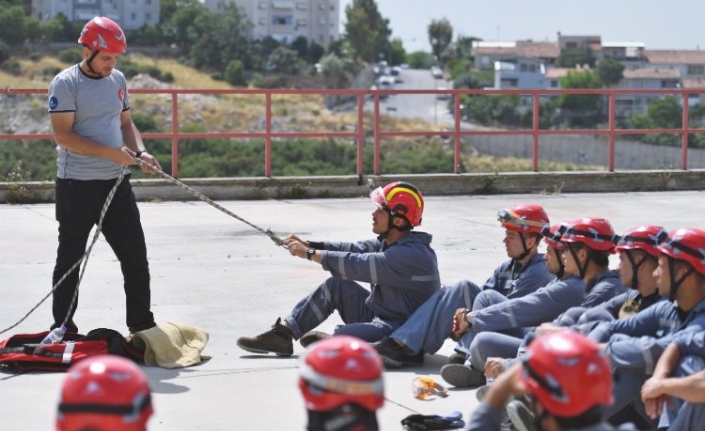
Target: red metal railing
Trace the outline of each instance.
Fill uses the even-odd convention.
[[[356,174],[361,177],[363,173],[364,124],[363,117],[365,98],[371,96],[373,103],[373,122],[372,129],[374,134],[373,169],[374,174],[380,174],[381,139],[386,137],[442,136],[451,136],[454,141],[454,173],[461,173],[461,138],[468,136],[489,135],[493,136],[528,135],[533,136],[532,157],[532,168],[534,172],[539,172],[539,140],[542,135],[604,135],[608,137],[608,171],[614,171],[615,161],[615,138],[620,135],[662,134],[681,134],[681,169],[688,170],[688,134],[705,133],[705,129],[689,128],[689,95],[705,93],[705,89],[645,89],[637,90],[615,89],[581,89],[559,90],[540,89],[530,90],[469,90],[465,89],[447,90],[342,90],[274,89],[260,90],[216,89],[207,90],[189,89],[132,89],[131,94],[158,94],[171,96],[172,116],[171,132],[165,133],[143,133],[143,139],[171,139],[172,165],[172,176],[178,177],[179,140],[191,138],[263,138],[265,143],[265,177],[271,177],[272,139],[285,138],[345,138],[357,140]],[[188,94],[215,95],[265,95],[265,132],[224,132],[188,133],[179,131],[179,96]],[[356,130],[351,132],[272,132],[272,97],[276,95],[354,95],[357,102],[357,113]],[[424,95],[450,94],[454,96],[454,126],[452,130],[433,130],[408,132],[395,130],[382,130],[381,125],[380,101],[382,96],[397,95]],[[515,95],[530,96],[532,100],[533,116],[531,129],[474,129],[466,130],[461,127],[460,95]],[[608,128],[588,129],[543,129],[539,127],[540,109],[540,96],[557,96],[561,95],[602,95],[608,97]],[[682,109],[682,127],[674,129],[616,129],[616,99],[618,95],[642,95],[646,94],[680,96]],[[34,134],[0,134],[0,140],[44,139],[53,140],[52,134]],[[47,94],[45,89],[0,89],[0,95],[38,95]]]

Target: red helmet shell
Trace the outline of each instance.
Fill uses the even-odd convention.
[[[663,253],[676,260],[681,260],[687,262],[699,273],[705,275],[705,231],[697,228],[679,228],[669,233],[667,239],[659,245],[659,250]]]
[[[384,389],[382,373],[382,361],[375,349],[366,342],[354,337],[340,335],[315,343],[306,354],[300,371],[299,386],[305,400],[306,408],[313,411],[329,411],[346,404],[355,403],[371,411],[379,409],[384,404]]]
[[[388,209],[393,216],[403,216],[413,227],[421,225],[424,203],[423,197],[416,187],[409,183],[405,182],[395,182],[387,185],[383,188],[378,188],[370,194],[371,199],[380,207]]]
[[[581,243],[594,250],[614,252],[615,242],[618,238],[616,236],[613,228],[609,221],[603,218],[588,218],[575,219],[569,223],[565,233],[562,235],[561,240],[564,244],[569,243]]]
[[[564,246],[561,241],[561,237],[567,228],[567,226],[564,222],[559,224],[555,224],[550,226],[546,226],[542,229],[541,234],[543,238],[547,245],[559,251],[564,250]]]
[[[560,330],[536,338],[530,345],[521,372],[521,378],[530,393],[532,393],[551,414],[563,417],[575,417],[598,405],[610,406],[613,402],[611,365],[609,360],[596,343],[583,335],[570,330]]]
[[[521,204],[512,207],[508,210],[505,209],[498,212],[498,219],[503,227],[507,229],[522,233],[535,233],[540,234],[544,226],[548,225],[550,221],[543,207],[537,204]]]
[[[126,39],[124,33],[118,24],[106,17],[95,17],[85,25],[77,42],[86,45],[93,50],[101,51],[113,54],[123,54],[126,50]]]
[[[148,382],[144,374],[138,366],[128,359],[113,355],[100,355],[87,358],[77,363],[70,368],[63,384],[56,423],[56,431],[80,431],[84,429],[98,429],[102,431],[145,431],[147,422],[153,412]]]
[[[662,242],[667,239],[667,234],[663,227],[659,226],[639,226],[627,230],[624,235],[620,237],[615,249],[618,251],[627,250],[642,250],[654,257],[657,257],[662,253],[658,246]]]

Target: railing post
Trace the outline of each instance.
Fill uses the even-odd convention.
[[[271,136],[271,128],[272,120],[271,116],[272,112],[271,105],[271,93],[268,89],[265,94],[265,101],[266,105],[265,110],[265,155],[265,170],[264,174],[266,178],[271,178],[271,153],[272,149]]]
[[[540,104],[539,94],[537,91],[532,93],[532,106],[533,110],[532,123],[533,138],[532,159],[532,167],[534,172],[539,172],[539,145],[540,139],[539,135],[540,123],[540,112],[539,114]]]
[[[681,137],[682,142],[681,161],[681,167],[684,171],[688,169],[688,149],[689,127],[689,97],[688,93],[683,93],[682,96],[683,111],[682,112],[682,129],[683,131]]]
[[[454,96],[454,120],[455,124],[454,139],[454,173],[458,174],[461,173],[461,124],[460,101],[460,93],[455,91]]]
[[[616,125],[616,101],[615,103],[616,96],[614,92],[610,90],[608,94],[608,164],[608,172],[614,172],[615,159]]]
[[[171,148],[172,160],[171,173],[174,178],[178,178],[179,144],[179,127],[178,104],[178,92],[171,90],[172,102],[172,129]]]
[[[374,149],[373,153],[374,167],[374,174],[379,176],[380,170],[380,130],[379,93],[375,91],[374,95],[374,116],[373,120],[374,140]]]
[[[364,131],[364,103],[365,93],[361,90],[357,95],[357,162],[356,171],[358,176],[359,184],[362,184],[363,174],[364,143],[365,136]]]

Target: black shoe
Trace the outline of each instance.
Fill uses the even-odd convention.
[[[484,386],[486,383],[486,379],[483,373],[468,366],[456,364],[449,364],[441,367],[441,377],[448,383],[458,388],[467,388]]]
[[[323,332],[317,331],[309,331],[300,338],[299,342],[302,347],[306,348],[310,345],[316,342],[331,338],[331,335]]]
[[[266,354],[271,352],[279,356],[291,356],[293,353],[293,337],[291,330],[281,324],[281,319],[279,317],[271,329],[254,337],[240,337],[237,341],[237,345],[244,350],[254,353]]]
[[[455,352],[448,358],[448,363],[451,364],[457,364],[462,365],[466,362],[467,355]]]
[[[536,431],[534,425],[534,415],[530,408],[526,403],[519,399],[516,399],[509,402],[506,409],[507,415],[513,426],[520,431]]]
[[[393,340],[392,338],[384,337],[383,339],[371,344],[380,355],[386,367],[391,368],[400,368],[406,366],[423,366],[424,360],[424,352],[422,351],[416,354],[412,354],[406,353],[405,348]]]

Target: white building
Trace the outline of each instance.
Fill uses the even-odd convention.
[[[312,41],[324,46],[330,42],[339,38],[339,0],[203,0],[204,5],[211,10],[216,12],[224,9],[226,4],[234,3],[242,8],[253,25],[252,39],[260,39],[269,36],[283,42],[291,42],[299,36],[303,36]]]
[[[84,23],[97,16],[105,16],[115,21],[125,30],[138,30],[146,25],[154,26],[159,23],[160,13],[160,0],[31,0],[31,13],[33,17],[41,21],[49,21],[61,12],[70,22]]]

